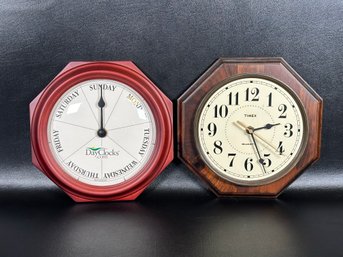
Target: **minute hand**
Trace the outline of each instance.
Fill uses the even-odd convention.
[[[253,141],[253,143],[257,152],[257,153],[259,160],[258,160],[261,165],[264,172],[265,174],[266,172],[264,165],[264,161],[261,156],[259,149],[256,143],[255,136],[254,138],[254,133],[249,133],[249,134],[251,137]]]

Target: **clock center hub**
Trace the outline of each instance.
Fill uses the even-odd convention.
[[[107,131],[104,129],[100,129],[97,131],[97,135],[101,138],[103,138],[107,135]]]
[[[271,124],[276,123],[271,115],[266,109],[261,107],[257,105],[246,105],[239,107],[235,110],[232,113],[228,118],[225,125],[225,136],[230,146],[240,153],[248,155],[255,154],[254,151],[253,142],[250,134],[254,133],[254,127],[255,128],[260,127],[266,124]],[[255,132],[257,134],[262,137],[269,142],[273,142],[275,131],[275,127],[267,130],[260,130]],[[242,124],[243,124],[247,127],[242,130],[241,128],[237,127],[237,121]],[[261,152],[266,148],[261,144]]]

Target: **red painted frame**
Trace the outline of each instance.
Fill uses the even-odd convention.
[[[173,159],[173,135],[172,102],[130,61],[122,61],[117,62],[72,62],[52,81],[30,105],[32,155],[33,163],[55,183],[71,197],[77,202],[96,201],[134,200],[161,172]],[[63,171],[56,161],[49,147],[47,131],[49,116],[56,102],[68,89],[82,81],[99,78],[116,80],[126,84],[139,93],[146,101],[150,107],[155,119],[156,125],[156,146],[151,158],[138,174],[129,180],[119,184],[111,186],[96,186],[83,183],[73,178]]]

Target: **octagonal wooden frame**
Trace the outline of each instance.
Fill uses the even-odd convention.
[[[321,134],[323,103],[322,99],[294,70],[283,58],[220,58],[201,76],[191,86],[178,100],[178,156],[188,168],[201,178],[218,197],[231,196],[275,197],[276,197],[308,167],[308,166],[320,158]],[[197,110],[204,97],[217,85],[223,81],[234,76],[243,75],[251,74],[265,76],[280,81],[294,91],[297,96],[303,105],[308,119],[308,137],[307,144],[303,153],[298,160],[297,164],[285,175],[276,181],[264,185],[256,186],[244,186],[235,184],[224,179],[217,175],[206,163],[202,158],[194,139],[194,126]]]

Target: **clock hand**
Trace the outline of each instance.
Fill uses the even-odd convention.
[[[249,127],[245,126],[242,122],[238,121],[237,120],[237,124],[241,126],[241,128],[244,128],[247,134],[251,136],[253,143],[254,147],[255,147],[258,159],[258,161],[261,165],[264,173],[266,173],[266,171],[264,165],[264,161],[261,156],[260,153],[260,152],[256,143],[255,137],[254,135],[258,136],[255,134],[254,133],[254,128],[250,126]]]
[[[100,88],[100,98],[98,104],[99,109],[100,107],[100,127],[98,131],[97,132],[98,136],[102,138],[103,137],[105,137],[107,133],[105,129],[104,130],[103,119],[103,108],[105,107],[105,103],[103,97],[103,90],[101,86],[99,86]]]
[[[272,124],[267,123],[266,125],[262,127],[254,128],[253,131],[254,132],[258,130],[265,129],[269,129],[275,126],[280,125],[280,123]]]
[[[254,133],[255,137],[261,142],[265,144],[267,146],[271,148],[272,150],[277,151],[277,148],[273,146],[273,145],[257,134]],[[235,125],[245,131],[248,132],[249,128],[241,122],[239,121],[233,123],[235,124]]]
[[[264,165],[264,161],[261,157],[261,155],[257,145],[256,142],[254,135],[254,133],[250,133],[248,134],[252,137],[253,143],[257,152],[257,153],[259,160],[258,160],[261,165],[264,172],[265,174],[266,172]]]

